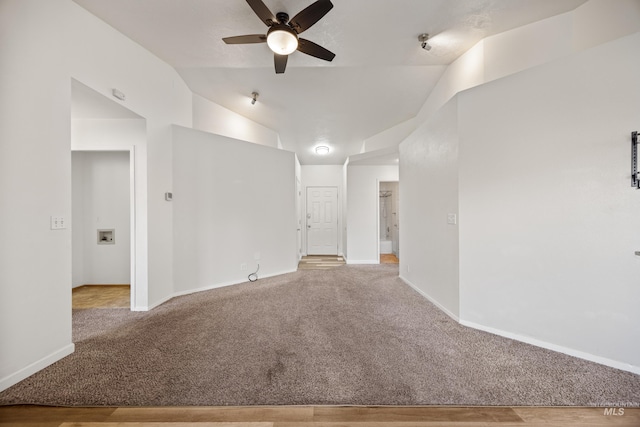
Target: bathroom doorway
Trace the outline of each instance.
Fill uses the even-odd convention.
[[[380,182],[379,187],[379,228],[378,232],[379,236],[380,260],[381,263],[398,263],[400,255],[399,252],[399,184],[396,180],[389,182]]]

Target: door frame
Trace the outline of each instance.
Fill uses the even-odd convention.
[[[130,311],[136,310],[136,289],[137,284],[136,279],[136,274],[138,270],[138,266],[136,260],[137,235],[136,207],[137,198],[135,188],[135,146],[110,146],[106,147],[86,147],[75,149],[71,148],[71,152],[129,152],[129,204],[130,226]],[[72,220],[72,228],[73,226],[73,218]]]
[[[380,248],[380,224],[381,220],[380,215],[380,197],[379,197],[381,189],[381,184],[386,183],[394,183],[398,184],[398,191],[399,189],[399,180],[394,181],[384,180],[377,179],[377,194],[376,192],[378,202],[377,205],[377,209],[376,216],[377,220],[376,225],[376,232],[377,240],[376,244],[377,248],[377,255],[378,265],[380,262],[380,255],[381,257]],[[395,220],[399,222],[399,218],[397,216]],[[398,241],[399,239],[399,229],[398,231]],[[399,251],[399,241],[398,243],[398,253]]]

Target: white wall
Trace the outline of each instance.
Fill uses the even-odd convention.
[[[425,123],[408,139],[400,145],[400,276],[455,319],[459,314],[459,298],[458,227],[447,223],[448,213],[458,214],[458,105],[455,97]]]
[[[347,221],[346,228],[347,232],[348,252],[345,256],[349,264],[379,264],[378,218],[379,208],[379,181],[399,181],[398,165],[388,166],[358,165],[348,164],[347,169],[347,191],[349,196],[347,204]]]
[[[216,134],[281,149],[278,135],[276,132],[249,119],[210,101],[198,95],[193,94],[193,128],[204,131]]]
[[[0,390],[5,388],[73,351],[71,339],[71,229],[49,230],[49,216],[71,217],[71,188],[70,121],[71,79],[76,79],[108,97],[113,87],[118,88],[127,95],[126,107],[147,119],[147,155],[149,200],[149,268],[151,301],[172,291],[171,257],[154,237],[170,220],[170,210],[165,209],[162,195],[170,182],[170,123],[191,125],[191,93],[171,67],[71,1],[5,0],[0,3],[0,142],[0,191],[11,203],[0,208],[0,324]]]
[[[295,206],[295,158],[293,153],[190,129],[173,126],[174,223],[173,232],[175,285],[177,294],[248,281],[246,277],[260,265],[259,278],[295,271],[297,267],[297,224]],[[241,264],[246,264],[246,270],[241,270]],[[255,259],[258,252],[260,259]]]
[[[619,1],[591,0],[572,12],[484,39],[449,67],[416,117],[420,125],[401,145],[401,276],[453,317],[459,316],[463,323],[628,370],[638,372],[637,321],[627,302],[636,297],[629,281],[638,277],[637,260],[629,256],[638,244],[637,232],[621,237],[622,229],[637,230],[637,221],[631,225],[631,210],[639,211],[623,181],[628,180],[628,135],[635,125],[625,122],[637,107],[637,80],[629,76],[636,63],[637,35],[615,44],[602,44],[640,31],[640,3],[634,0]],[[422,266],[426,254],[437,257],[440,243],[455,248],[456,236],[441,236],[441,240],[427,241],[427,235],[450,229],[441,222],[424,221],[421,212],[454,210],[457,197],[460,201],[459,260],[454,249],[448,262],[415,272],[416,261]],[[460,160],[432,162],[459,146]],[[614,294],[624,296],[619,304],[602,287],[611,283]],[[433,187],[427,179],[443,174],[441,184]],[[457,176],[464,187],[464,194],[452,185]],[[522,173],[530,174],[530,183],[521,186]],[[578,52],[601,45],[603,50]],[[619,141],[605,148],[603,141]],[[459,287],[455,265],[459,261]],[[575,174],[587,177],[575,181]],[[598,304],[597,299],[612,301]]]
[[[72,152],[72,231],[73,251],[72,264],[73,268],[72,283],[74,287],[86,284],[130,284],[130,247],[129,152]],[[97,244],[97,229],[114,229],[115,233],[114,244]]]
[[[640,372],[640,313],[636,304],[640,299],[640,258],[633,255],[640,247],[640,193],[630,187],[629,146],[630,132],[637,129],[640,106],[640,86],[638,82],[640,32],[573,56],[464,92],[459,98],[460,166],[460,318],[474,325],[559,347],[622,368]]]
[[[343,176],[343,166],[339,165],[301,165],[302,187],[303,187],[302,196],[302,207],[303,217],[306,218],[306,195],[308,187],[336,187],[338,190],[338,239],[338,254],[343,254],[343,246],[342,248],[344,222],[343,219],[342,201],[344,197]],[[303,256],[307,253],[306,225],[303,221],[302,246]]]
[[[363,144],[363,152],[397,145],[434,114],[450,99],[458,93],[470,88],[523,70],[541,65],[635,32],[640,30],[640,3],[636,0],[590,0],[573,11],[536,22],[483,39],[447,67],[416,117],[368,138]]]

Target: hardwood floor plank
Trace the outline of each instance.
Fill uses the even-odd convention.
[[[444,407],[440,406],[428,407],[388,407],[314,407],[314,421],[342,422],[346,421],[375,422],[414,422],[437,421],[474,422],[522,422],[521,418],[516,414],[512,408],[504,407]]]
[[[640,408],[624,408],[623,415],[613,415],[620,414],[620,408],[588,407],[590,408],[576,407],[551,407],[547,408],[529,407],[518,407],[513,409],[526,423],[533,423],[546,427],[550,425],[591,426],[609,425],[616,426],[632,426],[636,427],[640,426]],[[613,414],[611,410],[607,415],[605,409],[616,409]]]
[[[99,422],[97,423],[89,422],[83,423],[63,423],[58,427],[273,427],[273,422],[141,422],[118,422],[114,423],[110,422],[103,423]]]
[[[513,426],[522,427],[529,427],[522,424],[494,424],[482,422],[466,422],[462,425],[458,422],[442,421],[417,421],[413,422],[399,421],[359,421],[337,422],[326,422],[316,421],[318,422],[300,423],[276,422],[273,427],[450,427],[463,425],[464,427],[492,427],[490,426],[509,427]]]
[[[605,408],[557,407],[454,407],[434,406],[420,407],[296,406],[250,407],[170,407],[70,408],[31,406],[0,406],[0,426],[27,427],[182,427],[190,426],[197,427],[432,427],[462,425],[466,427],[521,427],[640,426],[640,408],[625,408],[622,415],[619,411],[604,413]]]
[[[17,425],[21,423],[28,423],[32,426],[36,423],[50,423],[46,425],[58,425],[63,422],[81,421],[84,422],[99,422],[106,421],[116,408],[81,408],[51,407],[27,405],[21,405],[17,406],[0,406],[0,425]]]
[[[173,407],[151,408],[118,408],[107,421],[114,422],[182,422],[186,421],[195,422],[268,422],[281,421],[296,422],[313,421],[313,408],[308,406],[289,406],[277,407]]]

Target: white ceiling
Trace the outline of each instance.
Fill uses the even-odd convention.
[[[278,132],[284,148],[296,152],[302,164],[342,164],[348,155],[359,153],[363,140],[415,116],[447,66],[482,38],[574,9],[587,0],[332,0],[334,7],[324,18],[304,33],[303,37],[323,46],[337,55],[331,63],[297,52],[290,55],[285,74],[276,75],[273,69],[273,57],[266,44],[226,45],[221,39],[229,36],[266,33],[266,27],[243,0],[73,0],[174,67],[193,92]],[[283,11],[292,16],[314,1],[263,0],[273,13]],[[416,37],[425,32],[431,34],[432,51],[422,50]],[[312,150],[317,144],[330,145],[331,155],[319,157]],[[254,90],[260,93],[257,105],[251,106],[249,97]]]

